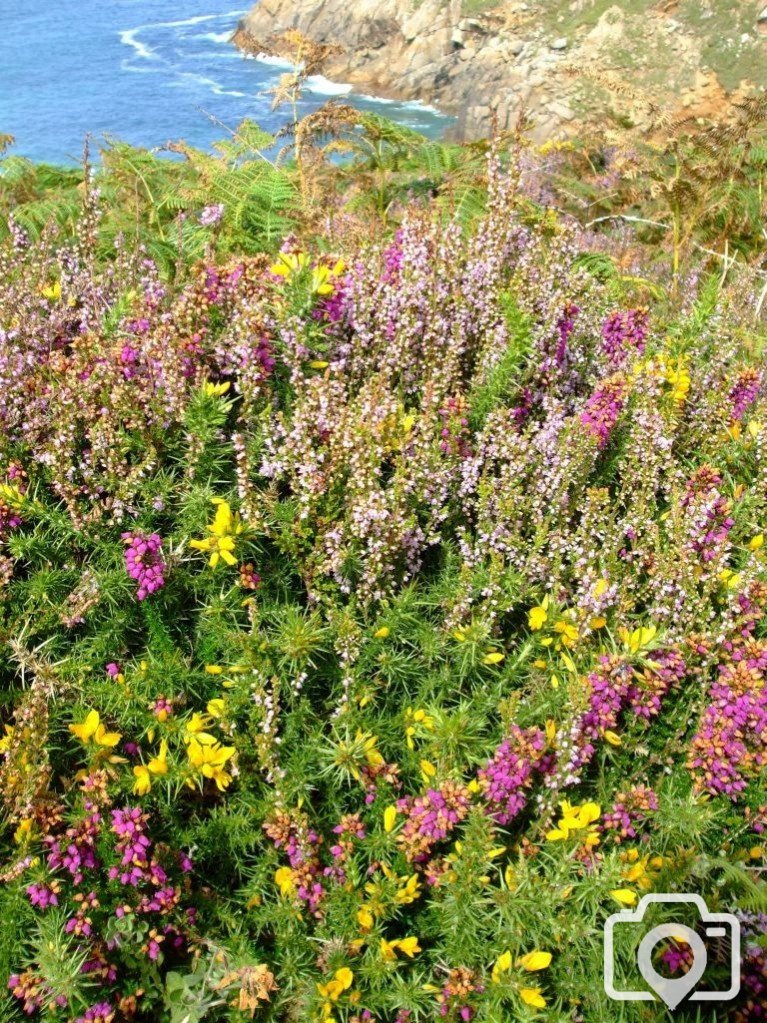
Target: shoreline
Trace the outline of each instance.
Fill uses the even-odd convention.
[[[362,84],[330,78],[321,73],[308,76],[306,80],[306,92],[316,96],[326,96],[330,99],[336,96],[353,96],[361,100],[376,104],[390,104],[422,111],[432,114],[444,120],[448,129],[455,116],[434,104],[421,99],[404,97],[395,90],[384,86],[375,87],[375,91],[362,91]],[[228,40],[241,52],[243,59],[255,60],[263,64],[287,71],[295,70],[297,65],[287,57],[273,51],[246,49],[236,41],[236,36],[240,30],[239,26]],[[318,82],[326,83],[321,87],[315,87]]]
[[[767,51],[767,35],[742,34],[737,55],[739,79],[734,78],[731,58],[714,67],[703,59],[710,40],[691,22],[685,25],[661,8],[642,18],[616,3],[597,17],[548,18],[543,2],[508,3],[483,9],[471,17],[464,15],[461,0],[357,0],[350,6],[347,0],[260,0],[239,22],[231,41],[241,52],[285,54],[286,46],[280,43],[286,33],[297,32],[311,43],[330,49],[322,72],[330,81],[347,83],[354,95],[395,102],[419,102],[443,117],[453,119],[452,134],[461,141],[487,137],[494,131],[515,131],[522,116],[533,126],[526,133],[534,144],[571,138],[589,124],[602,132],[628,124],[645,132],[655,130],[659,111],[670,120],[722,118],[756,88],[747,72]],[[636,54],[629,46],[640,30],[646,42],[646,54]],[[666,71],[663,87],[657,86],[658,69]],[[615,53],[628,53],[616,68]]]

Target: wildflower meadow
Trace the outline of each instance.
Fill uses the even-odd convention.
[[[672,1018],[661,1001],[614,1001],[604,990],[604,922],[650,893],[693,892],[740,923],[739,993],[722,1003],[683,1003],[674,1019],[744,1022],[767,1018],[767,793],[767,422],[765,280],[757,235],[727,225],[732,249],[717,244],[716,206],[669,239],[643,235],[607,205],[599,231],[569,209],[565,174],[585,188],[576,153],[534,152],[507,138],[485,147],[415,146],[369,121],[379,158],[323,163],[307,142],[298,164],[246,158],[233,140],[210,158],[178,146],[176,163],[114,146],[82,173],[30,167],[10,156],[0,165],[0,374],[1,1020],[119,1023],[259,1020],[304,1023],[621,1023]],[[671,933],[656,949],[656,968],[673,979],[691,968],[691,945]],[[616,930],[615,962],[625,990],[635,990],[636,934]],[[703,990],[727,989],[728,948],[710,948]],[[672,919],[672,907],[654,905],[653,923]]]

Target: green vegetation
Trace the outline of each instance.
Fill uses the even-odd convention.
[[[57,1023],[289,1023],[644,1022],[668,1018],[661,1003],[611,1001],[602,987],[605,920],[652,893],[693,892],[737,918],[744,934],[739,997],[713,1010],[686,1003],[674,1018],[750,1023],[765,1006],[767,690],[767,434],[764,103],[751,102],[727,126],[669,126],[665,138],[613,149],[592,140],[534,148],[519,134],[464,146],[436,142],[341,104],[330,104],[274,140],[246,121],[209,155],[179,143],[161,156],[114,141],[80,171],[32,165],[7,152],[0,160],[0,783],[2,1019]],[[619,984],[642,985],[634,967],[641,929],[620,928],[615,951]],[[677,932],[655,949],[656,967],[677,978],[689,967],[692,946]],[[709,991],[728,986],[727,948],[716,947],[702,983]],[[656,904],[647,920],[701,926]]]

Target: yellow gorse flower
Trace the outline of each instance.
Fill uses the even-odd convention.
[[[374,926],[374,916],[371,910],[368,906],[364,905],[357,910],[356,917],[358,923],[363,930],[368,931]]]
[[[309,265],[309,257],[304,253],[291,253],[280,253],[277,262],[270,267],[270,272],[275,275],[288,278],[300,272]]]
[[[322,264],[313,268],[311,287],[313,293],[324,296],[332,294],[335,289],[335,279],[339,277],[344,271],[345,267],[343,260],[338,260],[332,267]]]
[[[539,631],[547,621],[548,615],[546,608],[541,604],[530,609],[528,613],[528,623],[531,630],[535,631]]]
[[[619,635],[622,641],[631,653],[636,653],[645,648],[652,642],[656,635],[658,629],[654,626],[647,626],[649,627],[638,628],[630,632],[625,627],[618,630]]]
[[[113,748],[118,744],[121,738],[121,733],[109,732],[101,722],[99,713],[95,710],[90,710],[83,722],[69,725],[69,731],[73,734],[85,745],[91,744],[106,748]]]
[[[335,971],[334,977],[325,984],[317,984],[317,989],[319,994],[330,1002],[337,1002],[343,993],[350,988],[353,982],[353,973],[348,967],[343,967]]]
[[[529,972],[534,972],[548,968],[552,960],[552,953],[536,950],[524,955],[518,959],[516,965],[521,968]]]
[[[390,942],[385,939],[381,939],[380,946],[380,953],[383,960],[391,962],[397,960],[397,951],[401,952],[410,958],[421,951],[417,937],[412,936],[402,939],[398,939]]]
[[[324,296],[332,294],[335,289],[335,279],[342,275],[345,269],[345,264],[343,260],[339,260],[331,266],[322,263],[311,268],[311,290],[313,294]],[[309,267],[309,256],[305,253],[300,252],[296,253],[280,253],[277,262],[270,267],[270,272],[287,280],[300,274]]]
[[[395,805],[389,805],[384,811],[384,815],[383,819],[384,823],[384,829],[386,833],[390,833],[395,828],[397,817],[397,809]]]
[[[493,983],[500,983],[503,974],[510,971],[512,964],[512,955],[510,950],[505,950],[496,960],[491,973],[491,979]]]
[[[572,806],[568,801],[562,801],[560,805],[562,813],[556,827],[545,834],[548,842],[561,841],[568,839],[572,833],[587,829],[585,840],[586,846],[593,846],[599,843],[599,837],[595,824],[601,814],[601,808],[597,803],[587,802],[579,806]]]
[[[213,718],[221,718],[225,709],[225,702],[223,698],[216,698],[210,700],[207,705],[208,714]]]
[[[429,731],[433,730],[434,726],[434,722],[423,709],[419,709],[413,710],[413,707],[408,707],[405,714],[406,729],[405,727],[406,741],[409,749],[414,749],[414,739],[419,728]]]
[[[417,900],[421,892],[421,888],[418,875],[414,874],[406,879],[404,885],[397,890],[394,899],[395,903],[399,905],[407,905]]]
[[[691,384],[691,377],[686,368],[686,361],[683,357],[679,357],[675,364],[662,360],[662,372],[664,381],[671,387],[671,397],[675,404],[682,405],[686,400]]]
[[[291,897],[295,890],[295,884],[293,871],[291,867],[284,866],[277,869],[274,876],[274,880],[280,890],[280,894],[284,897]]]
[[[244,528],[238,515],[232,513],[230,505],[222,499],[214,497],[213,502],[217,507],[214,521],[207,526],[208,532],[212,535],[202,539],[190,541],[190,547],[203,552],[210,553],[209,565],[214,569],[222,559],[229,566],[235,565],[237,560],[233,554],[235,547],[235,537],[241,534]]]
[[[14,727],[7,724],[4,726],[5,734],[0,740],[0,753],[4,753],[8,751],[10,743],[14,733]]]
[[[187,755],[190,763],[203,777],[213,780],[220,791],[226,789],[231,782],[232,776],[224,770],[225,765],[235,754],[235,748],[223,746],[212,736],[204,732],[199,732],[192,735],[187,744]]]
[[[530,972],[536,972],[548,968],[552,960],[552,953],[536,950],[522,956],[516,960],[515,967]],[[511,971],[513,962],[511,950],[506,950],[497,959],[492,969],[491,978],[494,983],[500,983],[503,978],[503,975]]]
[[[615,889],[610,891],[610,895],[622,906],[629,907],[633,906],[637,900],[637,896],[635,892],[629,889],[621,888],[623,889]]]
[[[543,996],[540,988],[521,987],[519,993],[521,998],[524,1003],[535,1008],[545,1008],[547,1003]]]
[[[483,656],[483,664],[488,665],[494,665],[503,661],[505,657],[504,653],[497,651],[492,651]]]
[[[167,761],[168,749],[167,742],[163,739],[158,755],[150,760],[147,765],[138,765],[133,768],[133,773],[136,780],[133,789],[134,793],[141,795],[147,794],[151,790],[152,776],[165,776],[168,772],[168,765]]]
[[[216,397],[225,395],[229,390],[232,384],[229,381],[216,383],[210,381],[206,381],[203,386],[203,391],[206,396],[212,396]]]

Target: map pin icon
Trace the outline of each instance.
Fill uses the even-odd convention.
[[[641,974],[649,986],[672,1011],[676,1008],[697,984],[705,972],[707,961],[707,950],[701,937],[692,929],[684,925],[676,923],[664,923],[653,928],[645,935],[640,944],[637,957],[637,963]],[[659,974],[652,965],[652,951],[659,941],[671,937],[682,940],[688,944],[693,954],[693,962],[688,972],[679,978],[667,978]]]

